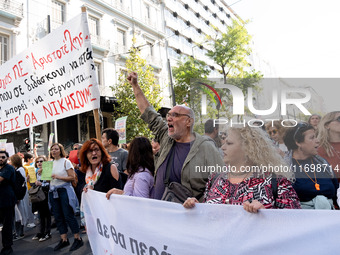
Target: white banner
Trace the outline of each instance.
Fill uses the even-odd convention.
[[[120,118],[115,121],[115,128],[119,135],[119,144],[120,144],[126,143],[126,127],[127,117],[129,116],[125,116]]]
[[[82,13],[57,29],[20,54],[0,66],[0,135],[16,131],[66,117],[78,114],[98,108],[100,104],[100,98],[93,59],[90,37],[87,20],[86,13]]]
[[[127,254],[150,255],[178,255],[253,254],[335,254],[339,254],[340,226],[340,212],[324,210],[262,210],[257,214],[252,214],[245,211],[242,206],[224,205],[198,204],[194,209],[188,210],[178,204],[150,199],[115,195],[111,195],[110,202],[106,199],[105,194],[91,190],[83,195],[84,209],[88,235],[93,254],[98,255],[106,254],[123,255]]]

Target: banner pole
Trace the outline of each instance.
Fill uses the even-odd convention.
[[[94,109],[93,112],[94,117],[95,127],[96,138],[100,140],[101,140],[101,130],[99,116],[99,111],[98,109]],[[86,13],[86,7],[84,6],[82,6],[81,9],[83,13]]]
[[[101,131],[100,124],[99,115],[99,111],[98,109],[94,109],[93,112],[95,125],[96,137],[99,140],[101,140]]]

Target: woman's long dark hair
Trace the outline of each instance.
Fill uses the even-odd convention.
[[[154,160],[151,143],[150,142],[146,137],[137,137],[130,143],[130,147],[127,162],[127,172],[129,173],[129,177],[132,177],[138,170],[141,166],[142,167],[144,172],[147,168],[151,173],[153,176],[155,171]]]

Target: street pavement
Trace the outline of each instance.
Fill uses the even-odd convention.
[[[69,230],[68,236],[70,243],[70,245],[64,248],[59,251],[55,251],[53,250],[60,240],[60,236],[56,228],[53,228],[51,232],[52,238],[47,240],[43,242],[39,242],[38,240],[32,240],[32,237],[37,233],[39,225],[34,228],[25,228],[25,238],[12,242],[14,243],[12,247],[14,251],[13,255],[62,255],[66,254],[79,255],[91,255],[93,254],[91,250],[89,242],[86,234],[81,234],[84,244],[82,247],[75,251],[71,252],[69,250],[74,240],[73,236]]]

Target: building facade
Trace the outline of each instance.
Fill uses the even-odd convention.
[[[132,45],[132,37],[136,39],[134,46],[140,48],[142,55],[153,68],[156,79],[161,86],[163,91],[161,96],[165,99],[162,106],[171,107],[169,79],[171,72],[171,66],[176,66],[178,61],[184,56],[192,56],[206,62],[212,69],[211,75],[215,77],[220,75],[214,62],[205,55],[209,47],[206,41],[207,35],[215,36],[217,31],[214,27],[224,31],[226,26],[231,23],[231,18],[239,18],[223,0],[170,0],[164,1],[152,0],[12,0],[0,0],[0,64],[4,63],[11,58],[33,44],[64,23],[81,13],[81,7],[86,7],[95,65],[101,98],[101,124],[102,128],[113,126],[113,106],[115,98],[110,87],[116,85],[120,72],[126,72],[125,63],[129,49]],[[92,112],[88,112],[60,120],[56,124],[50,123],[35,127],[32,131],[24,130],[14,133],[2,135],[0,139],[5,139],[9,142],[13,142],[17,151],[23,150],[23,142],[26,137],[33,139],[33,133],[39,133],[46,146],[50,132],[54,132],[58,141],[68,147],[76,142],[83,141],[95,136],[94,120]],[[40,149],[39,154],[47,153],[45,145]]]

